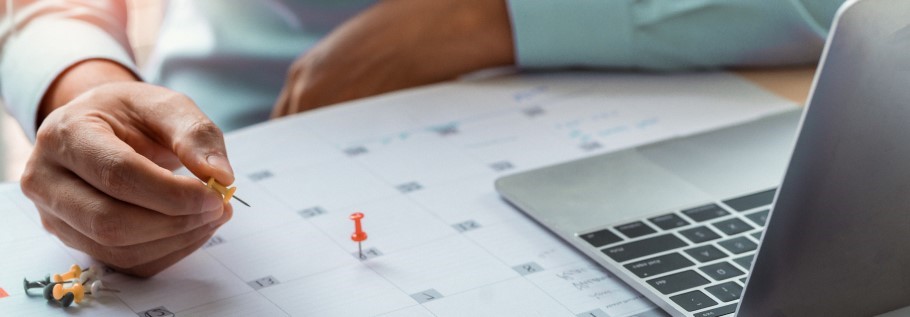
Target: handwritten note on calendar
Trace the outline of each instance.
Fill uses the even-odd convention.
[[[726,72],[670,75],[564,73],[524,75],[446,83],[357,101],[255,126],[227,135],[227,145],[237,178],[238,194],[254,207],[235,206],[234,217],[204,247],[150,280],[110,273],[103,278],[108,286],[122,291],[67,308],[67,312],[46,304],[41,296],[26,296],[20,285],[23,277],[37,278],[68,268],[71,263],[91,264],[89,257],[65,246],[42,229],[36,211],[14,183],[0,189],[0,255],[0,287],[9,294],[0,298],[0,315],[277,316],[640,316],[663,316],[653,304],[499,198],[493,189],[493,181],[501,175],[729,125],[790,109],[794,106]],[[363,244],[364,259],[359,258],[349,214],[364,212],[363,228],[370,236]]]

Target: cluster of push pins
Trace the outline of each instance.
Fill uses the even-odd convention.
[[[105,291],[112,292],[119,292],[119,290],[105,288],[101,280],[103,273],[101,267],[93,266],[83,270],[79,265],[73,264],[68,272],[60,274],[48,275],[43,280],[31,281],[24,279],[23,282],[25,293],[31,296],[30,289],[43,289],[43,295],[48,302],[56,304],[62,307],[68,307],[73,303],[80,303],[85,299],[85,295],[99,296],[101,292]]]

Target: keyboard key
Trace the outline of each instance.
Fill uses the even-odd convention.
[[[766,224],[768,215],[769,215],[769,210],[765,209],[767,210],[764,210],[746,215],[746,217],[755,223],[759,226],[763,226]]]
[[[734,282],[727,282],[725,283],[708,287],[705,289],[717,298],[724,302],[728,302],[740,299],[743,289],[740,285]]]
[[[718,244],[734,254],[739,254],[750,251],[755,250],[758,246],[753,242],[745,237],[740,236],[740,237],[719,242]]]
[[[602,250],[602,252],[617,262],[622,262],[685,246],[687,245],[684,241],[671,234],[665,234],[663,235],[623,244]]]
[[[599,247],[618,242],[623,240],[621,238],[607,229],[602,230],[598,231],[581,235],[580,237],[595,247]]]
[[[634,238],[639,237],[657,232],[655,230],[644,223],[640,221],[630,223],[626,224],[615,227],[615,229],[621,233],[629,238]]]
[[[679,216],[673,213],[659,216],[647,219],[654,224],[664,230],[668,230],[688,225],[690,223],[683,219]]]
[[[699,243],[709,241],[720,238],[720,236],[708,227],[703,226],[679,231],[680,234],[694,243]]]
[[[685,250],[685,252],[698,261],[703,263],[719,259],[727,256],[724,252],[711,245],[702,246]]]
[[[734,219],[730,219],[714,223],[712,225],[721,231],[728,235],[735,235],[752,229],[754,228],[743,221],[737,218],[732,218]]]
[[[761,241],[762,232],[761,231],[750,234],[756,239],[756,240]]]
[[[656,257],[634,262],[624,265],[629,270],[639,277],[644,278],[653,276],[690,266],[695,264],[679,253],[673,253],[662,256]]]
[[[741,271],[731,264],[727,262],[722,262],[710,265],[699,268],[700,270],[716,280],[719,281],[738,276],[745,274],[745,272]]]
[[[702,206],[684,210],[681,212],[690,218],[698,222],[702,222],[719,217],[725,216],[729,214],[728,212],[717,205],[712,203],[707,205]]]
[[[735,304],[725,306],[705,311],[696,313],[692,316],[697,317],[717,317],[731,315],[734,313],[737,305]]]
[[[718,303],[711,299],[701,291],[696,290],[693,291],[670,297],[670,299],[687,311],[691,312],[692,311],[703,309],[717,304]]]
[[[748,210],[762,206],[769,205],[773,202],[774,194],[775,196],[776,189],[771,189],[764,191],[740,197],[724,201],[725,204],[738,211],[743,211]]]
[[[653,279],[647,281],[649,284],[663,294],[669,294],[707,284],[709,283],[709,281],[693,270],[689,270]]]
[[[733,261],[741,266],[747,270],[749,270],[754,257],[754,253],[749,255],[734,259]]]

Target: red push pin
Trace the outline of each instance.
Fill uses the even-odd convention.
[[[358,243],[358,252],[361,259],[365,258],[362,251],[362,241],[367,240],[367,235],[362,229],[361,224],[361,220],[364,216],[361,212],[356,212],[350,215],[350,219],[354,221],[355,226],[355,230],[351,237],[352,240]]]

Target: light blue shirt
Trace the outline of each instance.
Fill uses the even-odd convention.
[[[811,63],[819,58],[830,25],[837,9],[843,1],[837,0],[617,0],[609,1],[509,0],[519,65],[535,67],[563,67],[569,65],[667,70],[704,67],[733,66],[761,66]]]
[[[584,67],[665,70],[735,66],[759,66],[812,63],[818,59],[834,15],[843,0],[508,0],[518,66],[526,68]],[[334,28],[370,5],[372,0],[236,0],[174,0],[169,3],[160,32],[159,41],[147,67],[140,72],[144,79],[187,94],[218,124],[227,131],[266,120],[282,86],[290,63]],[[136,70],[124,32],[126,14],[121,2],[112,0],[74,3],[16,0],[13,12],[5,7],[0,32],[0,91],[8,107],[30,137],[34,138],[36,108],[48,86],[60,72],[79,61],[94,58],[110,59]]]

